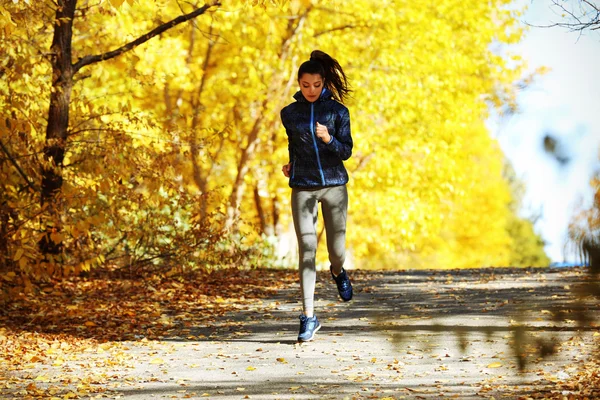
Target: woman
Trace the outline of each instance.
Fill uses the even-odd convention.
[[[299,267],[300,283],[303,299],[303,313],[300,317],[299,341],[310,341],[321,326],[314,312],[314,296],[316,280],[315,260],[317,245],[316,223],[319,203],[321,204],[326,233],[331,275],[336,283],[341,299],[348,302],[352,297],[352,285],[343,266],[345,259],[345,240],[348,197],[346,186],[349,176],[342,162],[351,156],[353,144],[351,136],[349,111],[342,103],[349,91],[346,75],[337,61],[324,52],[316,50],[311,53],[310,60],[303,63],[298,70],[298,83],[301,89],[293,97],[297,100],[281,110],[281,119],[288,137],[289,163],[282,167],[283,174],[289,178],[289,185],[292,189],[292,214],[299,247]]]

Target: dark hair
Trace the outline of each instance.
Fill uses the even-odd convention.
[[[334,98],[340,102],[343,102],[350,92],[347,78],[340,64],[333,58],[324,52],[319,50],[315,50],[311,53],[310,60],[302,63],[298,71],[298,81],[304,73],[313,74],[320,74],[323,79],[324,79],[325,85],[332,93]]]

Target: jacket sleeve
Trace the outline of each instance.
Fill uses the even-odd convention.
[[[352,154],[353,143],[351,135],[350,120],[349,110],[345,107],[340,114],[339,121],[336,121],[336,132],[333,133],[331,141],[328,143],[329,149],[337,154],[342,160],[346,160],[350,158]]]
[[[282,109],[280,113],[280,117],[283,125],[286,131],[286,135],[288,138],[288,154],[289,158],[288,163],[293,161],[292,155],[291,142],[290,140],[288,128],[287,129],[284,111],[284,109]]]

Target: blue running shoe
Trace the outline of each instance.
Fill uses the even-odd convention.
[[[316,316],[310,317],[310,318],[300,314],[300,331],[298,337],[298,341],[301,342],[311,341],[314,337],[315,333],[321,328],[321,326]]]
[[[330,265],[330,271],[332,276],[336,283],[338,290],[340,296],[342,300],[346,302],[351,300],[353,296],[353,291],[351,283],[349,278],[345,270],[343,268],[341,273],[336,277],[333,273],[332,267]]]

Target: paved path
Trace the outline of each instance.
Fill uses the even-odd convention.
[[[55,374],[91,372],[88,385],[103,385],[105,397],[135,399],[169,398],[252,399],[361,399],[518,398],[523,395],[553,389],[553,381],[568,379],[590,352],[595,329],[588,323],[578,330],[571,292],[576,283],[585,279],[583,271],[569,269],[540,272],[523,270],[359,272],[352,272],[356,298],[348,304],[338,301],[334,285],[325,272],[318,275],[316,310],[323,326],[313,342],[296,344],[299,308],[297,287],[284,289],[275,296],[229,314],[209,326],[190,327],[179,336],[159,341],[140,340],[105,344],[103,352],[82,355],[59,366],[43,365],[31,375],[42,374],[50,379]],[[551,338],[558,342],[558,353],[541,359],[537,354],[538,344]],[[519,359],[515,353],[515,339],[520,346],[525,372],[519,372]],[[556,306],[566,312],[567,320],[551,320],[560,314]]]

